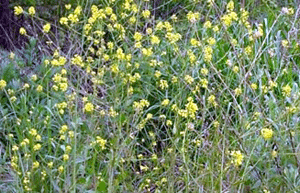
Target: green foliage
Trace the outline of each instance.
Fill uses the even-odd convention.
[[[297,7],[294,1],[246,1],[244,6],[238,1],[217,1],[211,4],[207,1],[186,0],[182,1],[85,1],[62,2],[26,1],[23,16],[31,23],[23,26],[33,33],[28,33],[29,43],[23,50],[15,51],[16,55],[6,54],[0,64],[0,169],[0,174],[14,183],[5,183],[5,191],[26,192],[224,192],[296,192],[299,188],[299,113],[300,94],[299,87],[299,40],[295,29],[299,29],[299,18],[295,17]],[[48,22],[38,10],[38,6],[48,6],[54,3],[53,15],[50,32],[43,31],[43,25]],[[35,5],[37,11],[34,16],[28,16],[27,6]],[[64,6],[71,2],[70,10]]]

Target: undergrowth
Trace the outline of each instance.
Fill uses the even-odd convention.
[[[299,15],[300,9],[295,2],[287,2],[283,5],[263,1],[265,9],[251,7],[254,2],[238,3],[231,1],[186,1],[169,17],[155,16],[152,1],[110,0],[94,4],[64,5],[66,15],[53,23],[41,18],[34,7],[24,9],[20,6],[14,7],[16,17],[24,16],[30,20],[31,26],[23,26],[19,32],[30,40],[26,49],[9,53],[3,53],[0,68],[0,175],[0,188],[5,192],[280,192],[298,192],[300,187],[299,172],[299,61]]]

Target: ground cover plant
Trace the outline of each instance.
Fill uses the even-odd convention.
[[[26,17],[28,22],[18,30],[28,41],[26,48],[9,52],[1,51],[0,72],[0,192],[280,192],[298,192],[300,188],[299,126],[300,104],[299,75],[300,54],[299,25],[300,8],[297,2],[287,2],[283,5],[275,1],[267,1],[263,7],[253,7],[251,3],[219,0],[160,1],[159,5],[147,0],[142,1],[126,0],[107,0],[82,2],[64,5],[63,16],[56,21],[42,19],[34,7],[22,7],[17,5],[13,8],[15,17]],[[166,10],[166,14],[154,12],[161,9]]]

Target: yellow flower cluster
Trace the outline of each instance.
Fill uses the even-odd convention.
[[[76,54],[71,60],[71,62],[74,66],[75,65],[82,67],[84,66],[84,64],[83,60],[81,56]]]
[[[49,33],[49,32],[51,28],[51,27],[50,23],[48,23],[43,26],[43,30],[45,33]]]
[[[5,88],[7,84],[5,80],[1,79],[3,80],[0,80],[0,90],[4,89]]]
[[[22,26],[19,30],[19,33],[22,35],[26,35],[27,33],[26,29],[23,27]]]
[[[292,88],[288,85],[284,86],[282,88],[283,95],[289,97],[291,94]]]
[[[53,58],[50,62],[52,66],[56,67],[60,66],[64,66],[65,65],[67,61],[65,57],[61,56],[60,55],[58,50],[55,50],[54,55],[53,53]]]
[[[149,101],[144,99],[142,99],[138,102],[134,101],[133,103],[133,107],[135,110],[135,111],[139,112],[143,110],[145,107],[149,107],[150,105]]]
[[[99,136],[96,136],[96,140],[91,142],[90,145],[93,146],[99,145],[99,146],[103,151],[105,148],[105,146],[107,142],[108,141],[104,139]]]
[[[231,1],[227,4],[227,14],[223,15],[221,18],[222,22],[226,25],[225,26],[229,27],[232,23],[233,21],[237,21],[238,19],[237,13],[233,11],[234,7],[234,3],[235,2]]]
[[[15,15],[19,15],[23,13],[23,8],[20,6],[15,6],[14,9],[14,13]]]
[[[192,98],[190,97],[186,100],[188,100],[188,103],[185,105],[186,109],[185,109],[187,113],[187,114],[190,118],[195,119],[197,111],[198,111],[198,107],[196,103],[194,103]]]
[[[207,62],[211,62],[212,58],[213,50],[211,46],[205,46],[204,49],[204,61]]]
[[[65,110],[67,107],[67,103],[66,102],[63,102],[55,104],[55,106],[58,110],[60,114],[64,114]]]
[[[67,73],[66,69],[62,69],[60,73],[56,73],[52,78],[53,82],[55,83],[52,87],[54,91],[59,91],[59,90],[63,92],[67,91],[68,87],[68,82],[67,77],[64,77]]]
[[[243,161],[244,157],[244,155],[239,151],[241,150],[236,150],[238,151],[231,151],[230,156],[231,154],[232,160],[231,162],[237,167],[241,165]]]
[[[198,19],[199,21],[200,15],[198,12],[192,13],[194,12],[189,11],[187,15],[187,19],[192,23],[195,23]]]
[[[89,102],[85,104],[84,108],[84,112],[90,113],[94,111],[94,105],[91,103]]]
[[[272,138],[273,134],[273,130],[268,128],[264,128],[262,129],[261,130],[261,134],[265,140],[268,140]]]
[[[33,14],[34,16],[36,12],[34,7],[30,6],[32,7],[29,7],[28,11],[29,15],[33,16]]]

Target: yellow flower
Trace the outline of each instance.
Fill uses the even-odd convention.
[[[15,146],[12,146],[12,151],[16,151],[20,149],[19,148],[17,145],[13,145]]]
[[[176,76],[172,76],[172,78],[171,82],[174,84],[178,82],[178,78]]]
[[[34,7],[32,5],[28,10],[29,15],[33,16],[33,14],[34,16],[36,12]]]
[[[39,141],[41,140],[41,136],[40,135],[36,135],[36,140]]]
[[[271,90],[273,87],[277,87],[277,83],[271,80],[269,80],[269,86]]]
[[[50,23],[48,23],[43,26],[43,30],[46,34],[47,33],[50,31],[51,27]]]
[[[236,166],[240,166],[242,164],[244,157],[242,153],[241,154],[240,150],[236,151],[232,151],[230,154],[232,157],[233,158],[232,163]]]
[[[208,38],[207,42],[209,43],[207,44],[214,45],[216,42],[215,38],[210,37],[211,38]]]
[[[31,130],[30,128],[29,134],[33,136],[36,136],[37,134],[37,130],[33,128]]]
[[[68,83],[60,83],[59,86],[60,90],[64,92],[68,89]]]
[[[293,15],[294,13],[294,7],[293,9],[292,7],[288,9],[288,15]]]
[[[12,52],[10,52],[9,57],[12,61],[15,57],[15,54]]]
[[[62,24],[67,25],[68,23],[68,18],[64,17],[60,18],[60,22],[59,20],[60,24]]]
[[[245,53],[248,55],[250,55],[252,52],[252,47],[251,46],[247,46],[245,49]]]
[[[91,103],[86,103],[84,107],[84,111],[87,112],[92,112],[94,109],[94,105]]]
[[[289,43],[288,40],[282,40],[281,43],[283,47],[288,47]]]
[[[73,148],[69,145],[67,146],[66,147],[66,153],[70,153],[72,149]]]
[[[33,150],[36,151],[40,150],[42,146],[40,145],[42,144],[37,143],[39,144],[37,144],[33,146]]]
[[[236,88],[234,91],[236,96],[238,96],[242,93],[242,89],[240,88]]]
[[[40,164],[38,163],[40,162],[35,161],[34,163],[33,161],[33,166],[31,166],[35,169],[38,168]]]
[[[254,91],[255,90],[258,88],[257,84],[253,83],[252,82],[251,87]]]
[[[144,18],[149,18],[150,14],[151,14],[149,10],[144,10],[142,13],[142,14]]]
[[[36,76],[35,74],[31,76],[31,80],[34,81],[38,80],[37,79],[37,74]]]
[[[278,152],[276,150],[272,150],[271,154],[273,158],[277,157]]]
[[[133,24],[136,22],[136,18],[137,17],[134,16],[130,17],[129,21],[132,25]]]
[[[212,104],[215,102],[215,96],[214,95],[210,95],[208,98],[208,102]]]
[[[71,4],[66,4],[65,7],[67,10],[71,9]]]
[[[71,60],[71,63],[75,65],[77,65],[81,67],[85,66],[84,65],[82,57],[76,54]]]
[[[290,96],[292,88],[291,90],[291,87],[289,85],[285,85],[287,86],[282,87],[282,91],[284,96]]]
[[[46,165],[50,168],[54,167],[53,166],[53,162],[50,162]]]
[[[169,87],[168,84],[169,83],[165,80],[160,80],[159,83],[159,87],[164,90],[165,89]]]
[[[40,85],[38,85],[36,89],[38,93],[39,92],[42,92],[43,91],[43,87]]]
[[[262,85],[261,89],[264,94],[266,94],[268,91],[268,87],[264,85]]]
[[[133,36],[135,40],[136,41],[140,41],[142,38],[142,34],[139,32],[135,32],[134,36]]]
[[[69,160],[69,155],[68,154],[64,154],[63,157],[64,162],[65,161]]]
[[[232,1],[228,2],[227,6],[227,10],[228,12],[232,12],[234,8],[234,2],[231,0]]]
[[[188,11],[187,18],[191,23],[195,23],[200,17],[200,14],[197,12],[194,13],[190,11],[189,13]]]
[[[116,74],[120,71],[119,70],[118,64],[113,64],[111,67],[111,71]]]
[[[212,59],[213,50],[211,46],[208,46],[204,47],[204,61],[206,62],[210,62]]]
[[[152,28],[147,28],[146,31],[147,34],[152,34],[153,31]]]
[[[219,127],[220,123],[218,121],[214,121],[213,124],[214,127],[217,128]]]
[[[208,29],[212,27],[212,25],[210,21],[206,21],[204,24],[204,28],[207,28]]]
[[[154,44],[159,44],[160,42],[160,40],[158,36],[152,35],[151,38],[151,43]]]
[[[198,110],[198,107],[196,103],[194,103],[192,98],[190,96],[188,99],[189,102],[185,105],[186,109],[186,110],[188,114],[191,118],[195,118],[195,115]]]
[[[171,126],[173,124],[171,120],[167,120],[166,123],[167,126]]]
[[[79,15],[81,14],[82,8],[81,6],[77,6],[74,11],[74,14],[78,16]]]
[[[161,72],[158,70],[156,70],[154,74],[155,77],[158,78],[161,76]]]
[[[270,193],[270,191],[266,189],[265,190],[264,188],[263,193]]]
[[[230,16],[231,15],[226,14],[222,16],[221,19],[223,23],[227,26],[230,26],[232,22],[232,20]]]
[[[142,51],[143,55],[147,56],[151,56],[153,54],[152,47],[150,48],[146,49],[148,48],[143,48]]]
[[[239,43],[238,42],[236,39],[232,39],[231,42],[232,45],[235,46]]]
[[[7,84],[5,80],[1,79],[3,80],[0,80],[0,90],[4,89],[5,88]]]
[[[98,146],[100,146],[102,150],[106,148],[105,147],[107,141],[104,139],[103,139],[99,136],[97,136],[96,139],[96,143],[100,145]]]
[[[26,35],[26,33],[27,33],[25,28],[23,27],[21,27],[19,31],[20,34],[22,35]]]
[[[233,68],[233,72],[236,73],[239,71],[239,67],[238,66],[234,66]]]
[[[273,130],[268,128],[264,128],[261,130],[261,134],[265,140],[268,140],[272,138],[273,134]]]
[[[192,46],[199,46],[200,44],[200,42],[194,38],[191,38],[190,42]]]
[[[105,10],[105,11],[107,15],[111,15],[113,13],[113,9],[111,7],[107,7]]]
[[[23,10],[21,6],[15,6],[14,9],[14,13],[15,15],[19,15],[23,13]]]
[[[113,42],[109,42],[108,41],[107,46],[109,49],[113,49],[114,45],[114,43]]]
[[[60,172],[61,174],[64,170],[64,167],[62,166],[58,167],[59,174]]]
[[[185,75],[184,79],[187,83],[188,84],[192,84],[194,82],[194,78],[189,75]]]
[[[213,29],[214,32],[218,32],[219,31],[219,27],[218,26],[214,26]]]
[[[77,23],[79,20],[77,15],[75,14],[71,14],[68,16],[68,20],[69,20],[73,23]]]
[[[170,100],[168,99],[164,99],[161,103],[162,106],[167,106],[169,104]]]
[[[202,73],[205,77],[207,75],[209,71],[208,70],[207,68],[201,68],[200,72],[201,70],[201,75]]]

